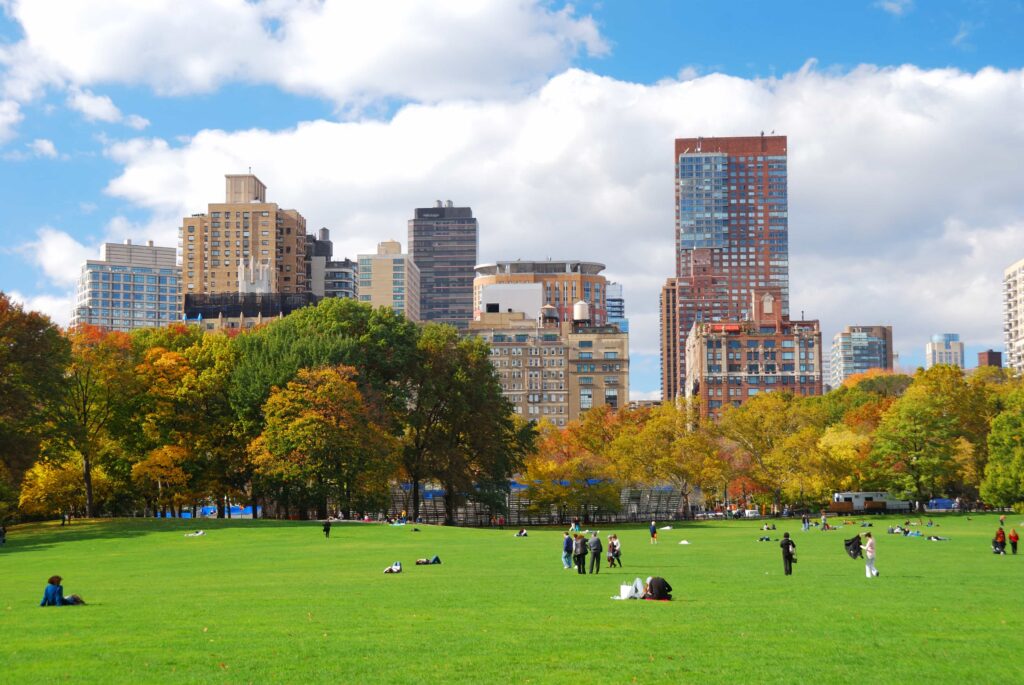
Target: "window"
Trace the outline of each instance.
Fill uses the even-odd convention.
[[[603,353],[604,359],[618,359],[618,351],[606,351]]]
[[[593,404],[593,389],[580,389],[580,409],[584,410],[592,408]]]

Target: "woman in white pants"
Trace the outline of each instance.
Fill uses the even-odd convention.
[[[880,574],[875,567],[875,541],[869,531],[866,535],[866,543],[862,548],[865,554],[866,566],[866,577],[870,578],[878,576]]]

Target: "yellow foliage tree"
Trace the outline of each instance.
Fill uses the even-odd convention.
[[[38,462],[24,475],[19,500],[19,510],[24,514],[36,516],[46,516],[64,513],[86,513],[86,492],[84,486],[83,466],[81,457],[69,459],[62,463]],[[95,466],[92,471],[93,494],[94,502],[101,503],[109,498],[111,490],[110,482],[102,469]]]

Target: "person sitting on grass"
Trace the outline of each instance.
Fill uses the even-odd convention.
[[[528,534],[525,528],[521,528],[515,535],[515,537],[526,537],[529,535]]]
[[[643,598],[653,600],[672,600],[671,594],[672,588],[664,578],[658,577],[648,577],[644,589]]]
[[[49,578],[40,606],[65,606],[84,605],[85,601],[77,594],[65,597],[61,583],[62,579],[60,576],[56,575]]]

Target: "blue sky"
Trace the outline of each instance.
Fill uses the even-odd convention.
[[[301,209],[313,227],[331,227],[339,257],[372,250],[380,239],[405,239],[404,222],[413,209],[441,196],[474,206],[481,223],[481,260],[550,257],[600,260],[625,287],[635,361],[631,388],[638,397],[657,392],[657,290],[672,271],[672,137],[696,135],[740,135],[775,129],[790,136],[792,309],[822,319],[824,338],[850,323],[892,323],[904,365],[921,364],[924,343],[934,332],[959,331],[971,351],[1001,346],[998,295],[1002,267],[1024,255],[1020,164],[1024,5],[1011,1],[671,2],[490,3],[396,2],[388,12],[333,3],[153,2],[63,0],[55,6],[11,0],[0,23],[0,185],[5,206],[0,288],[66,322],[78,264],[105,240],[138,239],[174,244],[176,216],[200,210],[221,193],[221,175],[251,167],[269,184],[271,199]],[[177,26],[206,26],[195,41],[183,40]],[[974,152],[956,142],[969,136]]]

